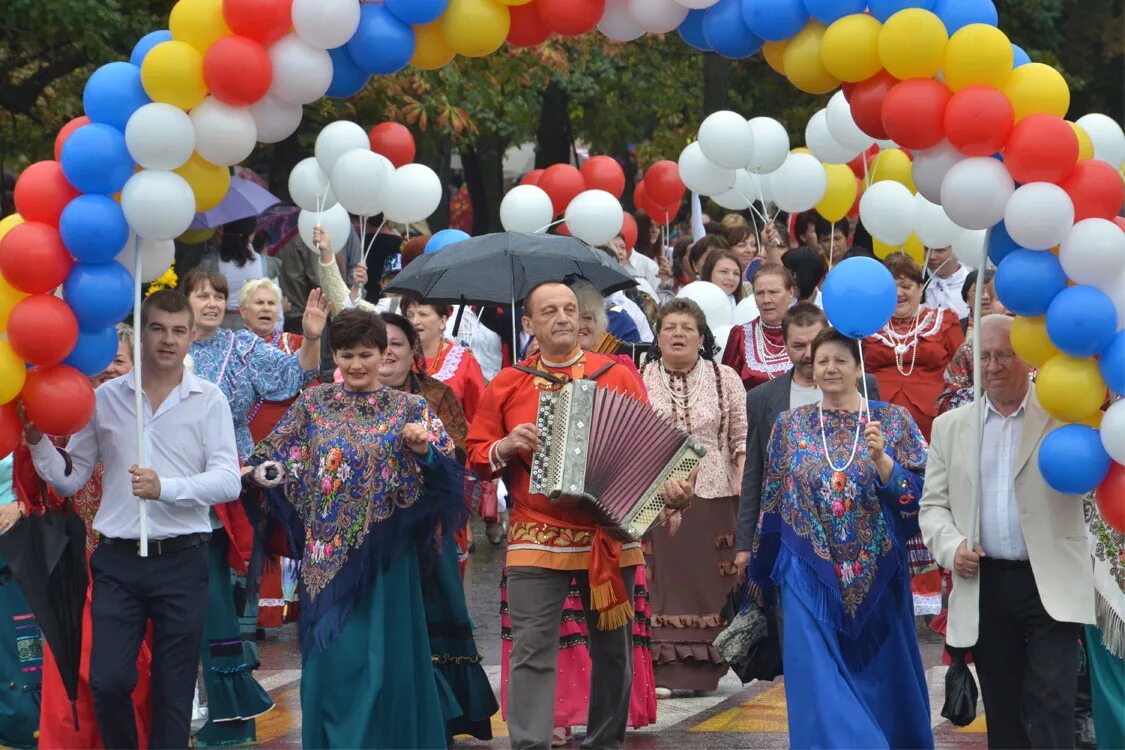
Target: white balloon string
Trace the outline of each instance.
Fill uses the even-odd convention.
[[[735,190],[737,195],[748,204],[748,207],[752,213],[766,223],[770,223],[770,220],[765,213],[758,211],[754,204],[754,201],[749,198],[736,189]],[[763,211],[765,211],[764,200],[763,202]]]
[[[372,234],[369,242],[361,241],[361,249],[363,250],[361,264],[366,266],[368,255],[376,239],[388,221],[384,218],[375,233]],[[365,229],[366,227],[366,217],[365,219]]]
[[[864,402],[869,424],[872,420],[866,375],[866,368],[863,353],[863,342],[861,338],[857,342],[859,346],[860,360],[861,369],[860,380]]]
[[[975,421],[973,460],[973,484],[972,509],[966,544],[967,550],[973,550],[976,543],[982,497],[981,476],[982,445],[985,416],[982,381],[982,358],[980,342],[980,323],[985,281],[984,272],[988,258],[988,249],[991,229],[985,237],[982,260],[977,280],[974,298],[972,338],[973,356],[973,405]]]
[[[142,302],[141,286],[143,273],[142,252],[142,239],[137,234],[134,239],[134,257],[133,354],[133,360],[136,364],[133,375],[134,379],[134,404],[136,416],[137,462],[138,467],[146,467],[147,463],[144,435],[144,394],[142,382],[142,354],[141,350],[142,332]],[[139,516],[139,557],[148,557],[148,526],[147,501],[137,497]]]
[[[828,260],[828,268],[830,272],[833,268],[834,258],[834,244],[835,230],[833,226],[830,231],[830,250]]]
[[[553,221],[542,227],[536,230],[533,234],[539,234],[545,232],[549,229],[557,225],[564,223],[567,220],[564,218]]]

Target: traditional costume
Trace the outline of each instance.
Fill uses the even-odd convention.
[[[442,338],[437,354],[432,358],[425,358],[425,371],[450,387],[461,404],[466,418],[471,424],[485,387],[483,374],[477,360],[467,348],[449,338]]]
[[[781,325],[768,325],[758,318],[750,322],[732,328],[723,351],[722,363],[733,369],[740,377],[747,391],[754,387],[781,375],[791,369],[792,364],[785,346]]]

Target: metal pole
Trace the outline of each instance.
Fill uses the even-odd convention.
[[[141,290],[142,268],[141,237],[135,236],[134,279],[133,332],[133,348],[137,450],[138,448],[137,464],[139,468],[146,466],[146,455],[144,437],[144,394],[142,382],[141,335],[141,313],[142,299]],[[139,507],[139,556],[148,557],[148,537],[147,500],[138,497]]]

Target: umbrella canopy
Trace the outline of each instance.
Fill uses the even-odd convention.
[[[231,178],[229,190],[219,205],[209,211],[197,214],[189,229],[200,229],[215,228],[225,224],[245,218],[259,216],[267,209],[279,203],[280,199],[251,180],[236,176]]]
[[[385,290],[389,292],[414,293],[431,302],[456,304],[465,303],[511,306],[523,300],[531,289],[543,282],[564,280],[569,276],[580,276],[591,282],[605,294],[635,286],[637,282],[603,251],[591,248],[576,238],[563,236],[505,232],[479,236],[450,245],[437,252],[417,257]]]

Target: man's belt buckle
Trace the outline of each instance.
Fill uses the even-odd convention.
[[[151,556],[159,556],[163,554],[162,544],[163,540],[148,540],[148,554]],[[138,539],[137,546],[137,551],[139,557],[142,550],[142,542]]]

